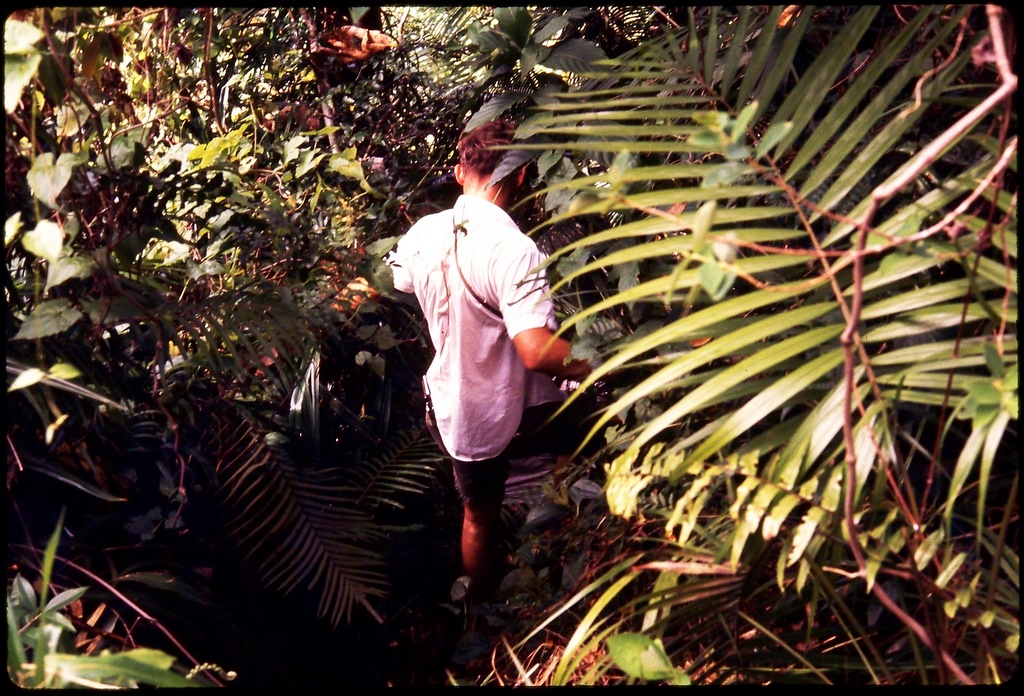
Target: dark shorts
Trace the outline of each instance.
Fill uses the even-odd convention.
[[[558,410],[562,402],[551,402],[528,408],[524,411],[520,427],[513,439],[501,454],[491,459],[468,462],[452,458],[456,488],[463,501],[471,503],[500,502],[504,499],[505,483],[509,475],[511,459],[523,459],[543,453],[562,455],[570,454],[578,443],[580,414],[569,408],[548,424],[547,419]],[[427,418],[427,429],[444,452],[439,435],[428,411]]]
[[[475,504],[496,503],[500,504],[504,500],[505,485],[510,469],[509,457],[502,455],[495,458],[470,462],[452,459],[456,489],[464,502]]]

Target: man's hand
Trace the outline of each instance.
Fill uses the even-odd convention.
[[[589,375],[592,369],[588,361],[579,359],[569,359],[569,344],[565,339],[554,337],[553,333],[545,327],[524,330],[513,337],[513,343],[528,370],[542,372],[558,378],[581,381]]]
[[[366,299],[379,299],[380,295],[379,291],[369,285],[367,280],[363,276],[358,276],[351,281],[343,288],[339,294],[336,302],[333,307],[341,312],[354,311]]]

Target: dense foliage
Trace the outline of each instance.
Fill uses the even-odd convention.
[[[43,8],[15,12],[5,22],[5,281],[8,383],[8,675],[19,686],[437,684],[444,680],[470,684],[767,683],[1002,683],[1016,672],[1019,637],[1016,92],[1014,23],[995,5],[546,8]],[[573,351],[601,365],[578,396],[603,388],[589,446],[539,504],[507,509],[512,566],[498,603],[467,613],[447,593],[458,565],[450,474],[423,429],[419,379],[431,355],[415,306],[393,292],[381,258],[414,219],[451,201],[453,145],[463,128],[503,114],[520,125],[503,170],[527,163],[535,193],[513,212],[550,256],[548,268]]]

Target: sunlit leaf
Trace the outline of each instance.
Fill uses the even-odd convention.
[[[52,263],[56,262],[63,252],[64,232],[60,226],[48,220],[41,220],[34,229],[27,232],[22,236],[21,242],[25,249],[31,253]]]
[[[203,682],[189,679],[171,670],[175,661],[173,657],[162,651],[148,648],[136,648],[113,654],[107,650],[98,655],[82,655],[50,654],[46,656],[45,668],[59,672],[64,680],[78,685],[104,683],[127,687],[141,684],[158,687],[181,688],[206,686]]]
[[[5,55],[8,59],[12,55],[24,54],[31,52],[44,35],[39,29],[32,25],[23,21],[9,17],[5,20],[4,35],[4,47]]]
[[[11,114],[16,110],[21,99],[23,90],[29,85],[36,74],[42,59],[42,55],[29,55],[25,56],[13,55],[6,55],[4,63],[4,96],[6,113]]]
[[[629,675],[645,681],[668,681],[673,684],[684,685],[690,683],[686,674],[672,665],[660,641],[652,639],[645,635],[637,633],[623,633],[611,636],[607,640],[608,650],[617,666]]]
[[[938,551],[945,536],[942,530],[936,530],[927,537],[924,543],[919,546],[915,551],[914,558],[918,570],[923,570],[930,562]]]
[[[45,372],[37,368],[30,368],[25,370],[20,374],[15,377],[8,387],[8,391],[13,391],[31,386],[40,382],[46,376]]]
[[[40,54],[35,53],[35,44],[43,38],[42,32],[33,25],[8,17],[5,22],[4,33],[5,45],[4,76],[4,97],[6,114],[13,113],[20,102],[23,90],[31,81],[36,74],[42,59]]]

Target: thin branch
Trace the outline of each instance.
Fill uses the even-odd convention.
[[[335,113],[329,87],[326,78],[314,64],[314,71],[316,75],[316,80],[321,99],[321,109],[324,119],[324,126],[330,129],[328,133],[328,140],[333,153],[341,153],[341,148],[336,133],[332,128],[335,124]],[[310,53],[315,54],[319,51],[318,30],[316,25],[307,8],[302,8],[299,13],[306,24],[309,33]]]
[[[182,654],[196,666],[201,664],[160,621],[150,615],[112,585],[90,571],[68,559],[55,555],[55,559],[59,560],[103,587],[110,592],[131,609],[142,619],[146,621],[163,633]],[[224,686],[211,675],[209,678],[218,686]]]
[[[921,151],[897,178],[888,184],[877,187],[872,194],[869,209],[859,223],[854,250],[853,302],[847,324],[840,338],[844,356],[844,412],[843,435],[845,452],[846,476],[844,495],[844,520],[851,550],[863,577],[867,576],[866,560],[857,535],[857,524],[854,514],[854,498],[856,486],[856,453],[852,430],[852,402],[855,390],[854,379],[855,369],[853,347],[863,304],[864,263],[866,239],[872,228],[872,221],[883,203],[912,182],[920,172],[930,165],[948,148],[1002,101],[1010,98],[1015,92],[1017,79],[1010,69],[1000,25],[1002,9],[989,4],[986,8],[996,55],[996,61],[1003,84],[979,105]],[[872,593],[936,654],[958,680],[966,684],[974,683],[937,640],[899,606],[884,590],[879,583],[872,583]]]
[[[95,122],[97,133],[103,133],[102,117],[92,100],[68,71],[62,60],[53,60],[52,63],[58,67],[70,89],[81,99]],[[53,41],[48,22],[41,22],[41,27],[52,55],[57,56],[61,55]],[[115,171],[107,147],[101,147],[100,150],[108,171]]]
[[[215,129],[220,135],[224,135],[224,131],[217,105],[218,97],[215,76],[210,63],[210,51],[212,42],[212,38],[214,19],[214,7],[206,7],[207,21],[207,32],[205,37],[203,54],[204,66],[204,71],[206,75],[208,96]]]

